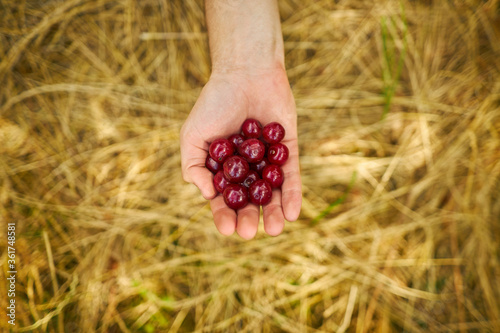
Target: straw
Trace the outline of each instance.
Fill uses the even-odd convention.
[[[210,74],[210,60],[202,0],[168,1],[51,0],[47,1],[2,1],[0,7],[0,206],[3,224],[16,222],[16,327],[0,320],[2,329],[23,332],[399,332],[500,331],[500,34],[500,1],[348,1],[279,1],[288,75],[297,104],[304,205],[298,222],[287,223],[280,237],[267,236],[261,226],[255,239],[247,242],[235,235],[226,238],[216,231],[208,204],[194,186],[183,182],[180,170],[179,131]],[[0,285],[0,318],[6,318],[8,285]],[[7,251],[2,251],[3,275],[7,274]],[[8,247],[6,234],[0,238],[1,249]]]

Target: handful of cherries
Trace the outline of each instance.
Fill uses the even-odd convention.
[[[272,122],[263,127],[256,119],[248,119],[241,125],[241,134],[234,134],[227,138],[218,138],[209,145],[209,153],[204,164],[214,175],[214,185],[216,190],[221,193],[227,206],[235,210],[243,208],[250,202],[257,205],[266,205],[271,201],[272,189],[281,187],[284,180],[284,174],[281,167],[288,159],[289,151],[285,144],[280,143],[286,134],[283,126],[277,122]]]

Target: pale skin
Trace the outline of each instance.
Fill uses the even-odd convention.
[[[213,185],[213,175],[204,166],[210,142],[219,137],[225,137],[238,132],[245,119],[252,118],[259,120],[263,125],[276,120],[284,126],[286,133],[283,143],[287,145],[290,152],[289,159],[282,168],[286,177],[281,189],[274,189],[271,202],[263,207],[264,230],[270,235],[277,236],[283,231],[285,221],[295,221],[299,216],[302,197],[297,136],[297,119],[295,103],[285,71],[283,43],[278,8],[276,0],[205,0],[205,7],[212,64],[212,74],[182,128],[180,137],[181,147],[182,175],[185,181],[195,184],[200,190],[204,198],[209,200],[215,224],[221,235],[231,235],[236,231],[243,239],[251,239],[256,235],[259,223],[260,211],[258,206],[250,204],[236,212],[226,206],[222,196],[218,195]]]

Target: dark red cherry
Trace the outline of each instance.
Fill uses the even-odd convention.
[[[288,159],[289,155],[289,152],[288,147],[281,143],[276,143],[269,146],[267,157],[270,163],[279,165],[283,165]]]
[[[248,191],[243,185],[237,184],[229,184],[226,188],[223,193],[223,197],[226,204],[229,208],[236,210],[240,209],[246,206],[248,202]]]
[[[248,138],[258,138],[261,134],[262,130],[262,126],[259,121],[258,121],[254,119],[248,119],[246,120],[245,120],[241,127],[242,132],[245,137]]]
[[[254,170],[250,170],[247,175],[245,179],[241,184],[248,188],[256,181],[260,179],[260,178],[259,174],[255,171]]]
[[[214,174],[223,169],[222,168],[223,164],[217,162],[209,155],[208,154],[205,163],[206,168],[212,172]]]
[[[220,193],[223,193],[225,189],[230,183],[226,178],[223,171],[218,171],[214,176],[213,181],[215,189]]]
[[[283,172],[279,166],[275,164],[272,164],[264,168],[262,175],[262,179],[266,181],[270,184],[272,188],[279,188],[282,184],[284,180],[284,174]]]
[[[240,134],[234,134],[227,138],[234,146],[235,149],[236,151],[239,146],[240,145],[245,141],[245,138]]]
[[[223,138],[220,138],[215,140],[210,144],[209,149],[209,153],[212,158],[213,159],[217,162],[219,163],[223,163],[226,159],[234,154],[235,150],[235,149],[232,143],[228,140]]]
[[[250,169],[253,170],[257,171],[260,174],[258,175],[262,175],[262,172],[264,168],[270,164],[267,158],[263,158],[260,162],[256,163],[250,163]]]
[[[248,196],[249,194],[249,201],[257,205],[264,205],[268,204],[271,200],[272,196],[272,190],[271,185],[266,181],[262,179],[256,181],[250,186]]]
[[[285,134],[285,130],[283,126],[277,122],[272,122],[263,127],[262,136],[266,142],[270,143],[271,144],[278,143],[284,138]]]
[[[263,143],[258,139],[252,138],[253,139],[248,139],[243,142],[238,148],[238,153],[243,157],[250,163],[256,163],[260,162],[263,158],[265,154],[265,147]]]
[[[239,183],[243,181],[246,177],[249,171],[249,165],[245,159],[240,156],[231,156],[225,161],[223,165],[224,175],[231,183]]]

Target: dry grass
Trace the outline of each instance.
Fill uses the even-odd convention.
[[[216,232],[208,206],[196,189],[180,178],[179,130],[210,73],[202,0],[148,0],[140,1],[82,0],[0,1],[0,199],[3,223],[17,221],[17,254],[18,268],[16,332],[353,332],[376,331],[436,332],[445,331],[500,332],[500,1],[456,1],[280,0],[289,76],[297,100],[304,195],[302,215],[298,222],[287,224],[283,234],[273,239],[260,231],[255,240],[245,242],[236,235],[226,238]],[[1,283],[0,319],[5,331],[6,285]],[[6,252],[2,252],[2,275],[7,271]],[[0,237],[1,248],[5,250],[6,236]]]

